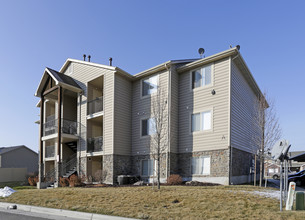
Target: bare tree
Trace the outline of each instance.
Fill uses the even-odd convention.
[[[260,162],[260,179],[259,186],[262,186],[263,172],[264,156],[266,151],[270,151],[273,146],[281,137],[282,133],[279,122],[279,118],[277,116],[274,102],[268,95],[265,91],[258,99],[256,105],[255,103],[254,118],[256,130],[254,133],[253,140],[255,145],[258,146]],[[256,171],[255,174],[256,176]]]
[[[161,158],[163,153],[164,155],[167,151],[168,143],[168,116],[167,99],[166,95],[162,89],[160,88],[159,88],[154,96],[152,96],[151,105],[151,116],[153,119],[153,126],[152,126],[154,130],[152,135],[151,136],[150,146],[149,146],[151,154],[153,157],[157,162],[157,166],[156,170],[157,176],[157,188],[160,189],[160,184],[161,168],[160,170],[161,162]]]

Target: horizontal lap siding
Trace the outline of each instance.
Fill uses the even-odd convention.
[[[170,142],[171,148],[170,146],[170,151],[174,153],[178,153],[178,129],[179,125],[178,112],[178,96],[179,76],[174,67],[171,70],[171,105],[170,118],[171,116],[170,123]]]
[[[179,85],[179,152],[198,151],[222,149],[228,148],[228,144],[229,108],[229,60],[228,58],[214,63],[213,85],[209,87],[200,89],[196,91],[191,90],[191,82],[190,71],[180,74]],[[212,125],[212,131],[208,131],[201,133],[191,133],[191,113],[204,110],[209,110],[210,108],[213,112]],[[217,92],[212,96],[211,91],[214,89]]]
[[[127,79],[115,73],[115,96],[114,101],[115,99],[114,108],[114,153],[121,155],[130,155],[131,153],[131,111],[132,89],[132,83]]]
[[[147,97],[141,98],[142,91],[141,90],[141,80],[136,80],[138,81],[133,82],[132,105],[132,155],[143,154],[149,154],[150,138],[148,137],[141,137],[140,130],[140,123],[142,118],[149,118],[151,114],[151,107],[152,109],[151,101],[151,97]],[[161,89],[165,92],[163,94],[167,100],[168,92],[168,71],[163,71],[164,72],[155,73],[159,75],[159,85]],[[151,76],[155,75],[155,74],[151,75]]]
[[[88,65],[76,63],[72,63],[73,65],[73,71],[70,75],[83,90],[81,110],[81,119],[82,129],[86,130],[87,124],[87,86],[89,82],[103,75],[104,75],[104,150],[107,155],[113,153],[113,128],[112,124],[113,120],[113,109],[114,87],[114,72],[111,70],[107,70],[102,68],[90,66]],[[86,137],[87,139],[86,132],[82,135],[81,148],[84,154],[86,150]]]
[[[232,111],[231,116],[231,146],[238,149],[253,153],[253,147],[254,124],[253,126],[254,105],[257,99],[253,91],[239,69],[233,61],[232,64],[232,74],[231,103],[231,107]]]

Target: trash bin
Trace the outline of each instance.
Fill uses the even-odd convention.
[[[305,210],[305,201],[304,192],[296,192],[296,210]]]

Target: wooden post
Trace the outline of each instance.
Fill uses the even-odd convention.
[[[62,161],[60,160],[61,154],[60,150],[61,148],[61,128],[62,124],[61,111],[62,95],[62,89],[60,86],[58,89],[58,141],[57,152],[58,162]]]

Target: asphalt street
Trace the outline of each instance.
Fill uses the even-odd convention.
[[[63,217],[59,216],[54,216],[47,214],[35,213],[31,212],[27,212],[19,210],[10,210],[0,209],[0,220],[74,220],[74,218]]]

